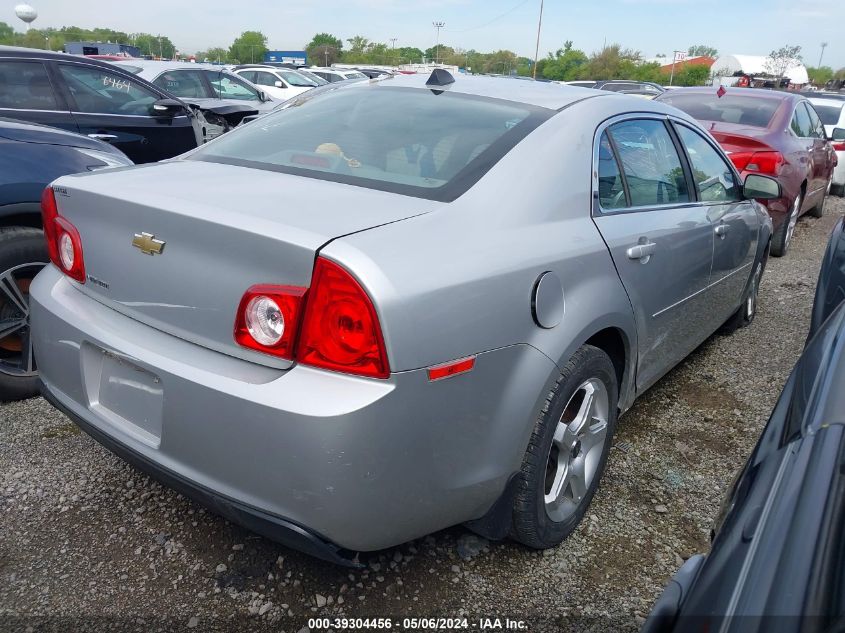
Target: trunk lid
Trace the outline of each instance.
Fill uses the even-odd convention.
[[[352,186],[261,170],[195,161],[176,161],[128,169],[65,177],[54,183],[59,213],[76,225],[82,240],[87,282],[78,288],[93,298],[138,321],[203,346],[275,367],[287,367],[291,363],[244,348],[234,343],[233,332],[237,308],[244,293],[251,285],[263,283],[308,287],[317,250],[332,239],[424,213],[438,206],[435,202]],[[145,232],[164,242],[161,254],[148,255],[132,244],[135,236]]]
[[[764,141],[770,133],[769,129],[745,125],[719,122],[700,121],[701,125],[713,136],[726,152],[757,150],[767,150],[772,148]]]

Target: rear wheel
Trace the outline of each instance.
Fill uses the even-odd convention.
[[[744,296],[742,303],[734,314],[725,322],[720,331],[724,334],[729,334],[739,329],[750,325],[756,315],[758,304],[759,289],[763,273],[765,269],[768,253],[766,253],[761,261],[757,263],[754,272]]]
[[[828,181],[828,183],[824,195],[821,199],[812,209],[808,211],[808,214],[813,217],[819,218],[824,216],[827,198],[830,194],[832,186],[832,179]]]
[[[47,247],[42,231],[33,228],[13,227],[0,231],[0,400],[18,400],[38,394],[38,380],[32,348],[29,323],[29,289],[32,280],[48,261]]]
[[[791,207],[788,215],[784,220],[780,227],[779,226],[772,238],[771,255],[778,257],[785,255],[789,248],[800,213],[803,200],[803,190],[796,197]]]
[[[618,385],[614,366],[607,354],[594,346],[586,345],[578,350],[562,371],[555,388],[549,395],[544,410],[536,421],[523,461],[513,508],[512,538],[530,547],[542,549],[556,546],[575,529],[593,498],[606,463],[617,420]]]

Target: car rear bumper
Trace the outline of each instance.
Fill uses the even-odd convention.
[[[330,560],[349,559],[346,552],[382,549],[485,514],[503,491],[511,474],[518,471],[534,418],[557,371],[551,360],[529,345],[518,345],[480,354],[471,373],[431,383],[424,369],[395,373],[387,380],[363,379],[297,365],[287,371],[263,367],[194,345],[131,319],[88,297],[52,266],[47,266],[31,285],[31,312],[35,351],[47,397],[97,439],[128,460],[238,522],[272,538]]]

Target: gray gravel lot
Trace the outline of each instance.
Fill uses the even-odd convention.
[[[41,399],[0,405],[0,629],[100,630],[107,627],[134,630],[272,630],[300,632],[311,617],[446,616],[490,617],[526,620],[532,630],[636,630],[669,577],[690,554],[707,550],[709,529],[725,488],[755,443],[787,375],[803,347],[819,264],[832,226],[845,211],[842,198],[830,198],[824,219],[802,218],[788,257],[771,260],[761,288],[759,314],[752,326],[728,337],[714,336],[645,395],[622,420],[603,484],[582,526],[557,549],[540,554],[511,543],[487,543],[459,526],[370,557],[366,572],[338,568],[287,549],[230,524],[144,476],[106,451]]]

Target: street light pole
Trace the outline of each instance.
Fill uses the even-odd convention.
[[[540,10],[538,24],[536,43],[534,63],[532,77],[536,80],[536,74],[538,58],[540,37],[541,31],[542,20],[544,0],[541,0],[540,5]]]
[[[435,64],[437,64],[439,59],[439,36],[441,28],[445,27],[445,22],[441,21],[436,21],[431,24],[435,27],[437,31],[436,50],[435,60]]]
[[[827,42],[822,42],[821,45],[821,51],[819,59],[818,68],[821,68],[821,65],[824,51],[828,44]]]

